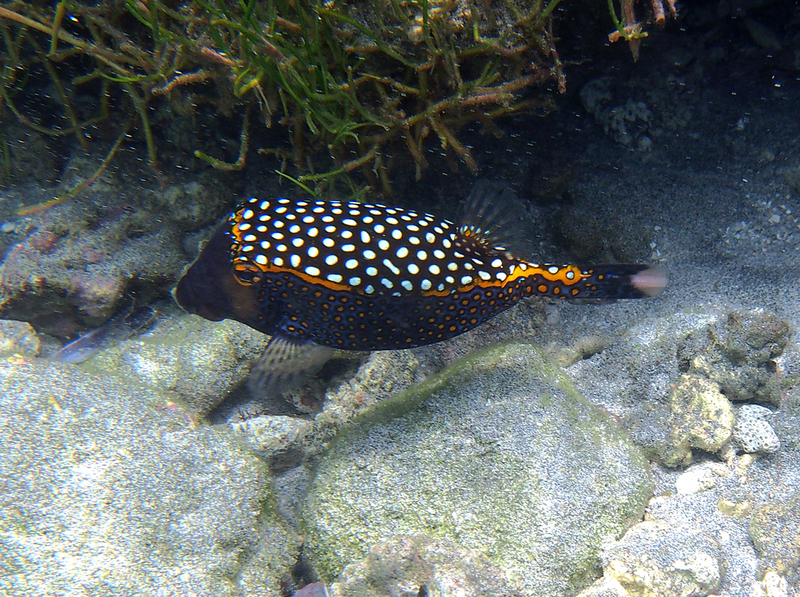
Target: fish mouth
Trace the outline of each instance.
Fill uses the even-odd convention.
[[[228,243],[224,228],[220,227],[202,249],[197,259],[185,268],[176,286],[172,291],[172,295],[177,304],[186,311],[212,321],[217,321],[230,317],[232,313],[230,301],[220,289],[220,281],[232,276],[227,247]]]
[[[191,314],[194,314],[212,321],[219,321],[225,318],[212,310],[205,302],[197,298],[198,294],[191,281],[184,276],[172,291],[171,293],[174,300],[182,309]]]

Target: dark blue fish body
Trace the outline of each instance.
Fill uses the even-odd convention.
[[[251,198],[225,222],[181,279],[173,295],[184,309],[213,320],[232,318],[297,346],[308,343],[348,350],[377,350],[407,348],[443,341],[475,328],[528,296],[599,299],[640,298],[657,294],[667,283],[662,269],[641,265],[613,265],[585,268],[570,265],[541,265],[516,258],[492,238],[492,233],[474,223],[459,225],[424,214],[378,204],[318,200],[298,201]]]

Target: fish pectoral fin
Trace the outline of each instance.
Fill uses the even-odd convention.
[[[277,335],[272,337],[264,351],[252,366],[247,383],[249,390],[254,397],[274,396],[290,390],[318,372],[322,367],[332,356],[334,349],[307,341],[299,342]]]

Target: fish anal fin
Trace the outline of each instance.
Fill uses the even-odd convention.
[[[249,390],[254,397],[275,396],[290,390],[318,372],[331,357],[334,349],[319,345],[309,341],[297,341],[277,335],[272,337],[264,351],[252,366],[247,383]]]

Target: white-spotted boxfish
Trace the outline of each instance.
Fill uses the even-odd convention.
[[[223,223],[178,283],[173,296],[184,309],[212,320],[235,319],[273,337],[262,362],[260,375],[269,377],[269,368],[295,355],[302,345],[361,351],[409,348],[446,340],[476,327],[527,297],[607,299],[639,298],[656,295],[667,285],[664,269],[632,263],[587,267],[539,264],[517,258],[497,241],[503,205],[486,208],[489,202],[497,202],[514,193],[496,183],[479,183],[473,193],[471,214],[461,225],[423,213],[378,204],[349,201],[299,200],[250,198]]]

